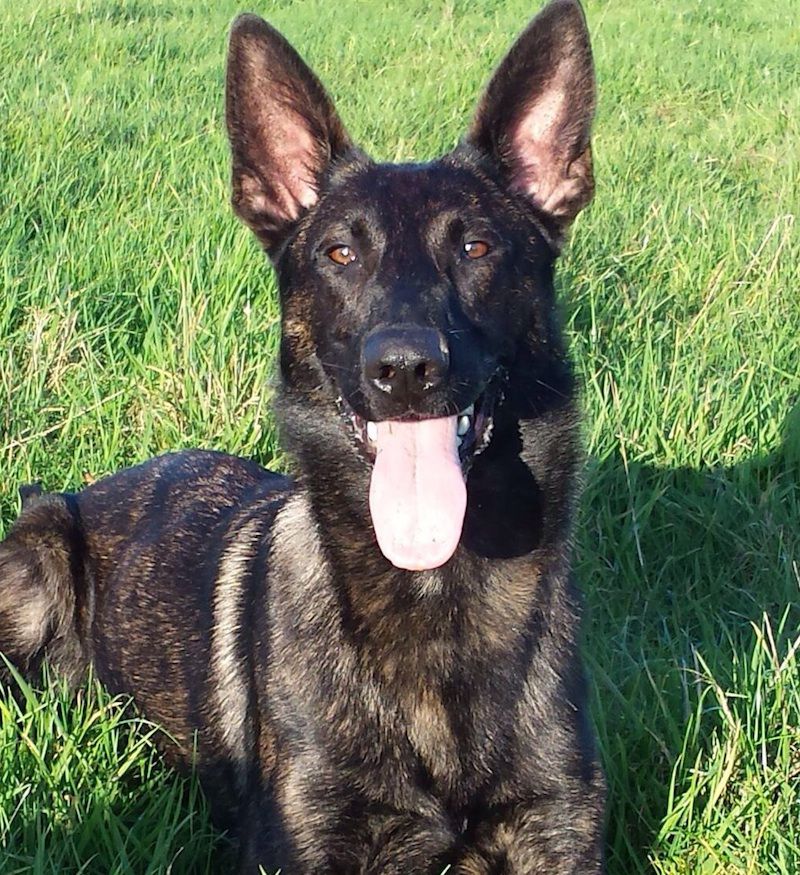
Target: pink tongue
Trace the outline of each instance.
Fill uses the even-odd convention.
[[[372,474],[370,490],[370,507],[374,528],[381,551],[397,567],[412,570],[432,569],[443,564],[453,555],[460,538],[466,506],[466,487],[459,460],[456,440],[457,416],[410,422],[386,421],[377,423],[377,455]]]

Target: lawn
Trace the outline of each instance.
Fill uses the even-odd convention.
[[[577,222],[559,274],[563,311],[583,391],[587,460],[575,566],[587,603],[584,649],[592,680],[593,711],[610,788],[608,855],[613,875],[796,874],[800,869],[800,117],[797,3],[589,0],[587,8],[598,68],[600,105],[596,128],[597,201]],[[228,160],[222,118],[224,44],[237,0],[4,0],[0,16],[0,533],[17,513],[16,484],[41,479],[49,489],[69,489],[161,451],[191,446],[216,447],[284,467],[269,412],[278,320],[274,280],[257,247],[228,209]],[[129,711],[90,684],[72,701],[59,689],[0,699],[0,873],[197,873],[226,871],[230,850],[213,831],[197,787],[162,768],[152,743],[157,728],[131,722]],[[524,0],[382,0],[274,0],[251,5],[285,32],[322,75],[351,133],[376,157],[390,161],[432,157],[457,142],[488,72],[537,5]]]

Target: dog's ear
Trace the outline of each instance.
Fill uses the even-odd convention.
[[[596,103],[594,73],[589,36],[584,15],[578,0],[552,0],[528,25],[497,69],[481,99],[467,141],[494,158],[507,175],[511,187],[529,197],[540,211],[551,217],[560,235],[592,197],[594,186],[590,146],[590,131]]]
[[[256,234],[268,252],[273,251],[303,212],[316,202],[321,178],[329,164],[348,150],[351,144],[331,102],[317,78],[292,47],[279,33],[257,16],[246,14],[236,18],[231,28],[226,81],[226,120],[232,155],[232,201],[236,213]]]

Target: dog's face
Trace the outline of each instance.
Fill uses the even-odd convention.
[[[464,143],[440,160],[424,165],[376,165],[352,144],[318,80],[281,36],[255,16],[241,16],[233,25],[228,71],[227,118],[233,157],[233,203],[274,261],[280,280],[283,320],[281,363],[285,388],[333,416],[371,470],[370,507],[378,544],[396,566],[412,569],[436,567],[449,559],[459,542],[466,504],[465,480],[473,460],[491,441],[494,414],[524,346],[528,360],[538,349],[546,360],[553,338],[551,266],[567,226],[593,194],[589,134],[594,108],[594,78],[585,21],[577,0],[554,0],[533,20],[501,64],[487,88]]]

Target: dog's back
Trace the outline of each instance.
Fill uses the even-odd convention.
[[[154,719],[170,726],[171,735],[184,754],[192,749],[194,735],[205,716],[197,710],[206,687],[210,653],[221,606],[214,604],[214,588],[235,555],[240,563],[255,561],[259,551],[266,556],[272,519],[290,488],[289,480],[248,461],[213,452],[193,451],[166,455],[104,479],[76,494],[43,494],[39,487],[22,487],[23,509],[7,538],[0,545],[0,650],[25,676],[34,677],[45,657],[58,673],[76,684],[91,661],[98,676],[114,692],[135,690],[135,700]],[[185,574],[188,567],[198,569],[194,576]],[[194,631],[190,639],[182,632],[188,627]]]

